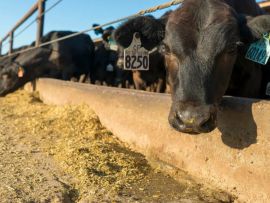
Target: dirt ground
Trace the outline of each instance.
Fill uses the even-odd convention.
[[[155,167],[146,160],[144,156],[131,150],[123,143],[102,126],[97,116],[86,105],[57,107],[43,104],[38,98],[37,93],[30,94],[24,91],[18,91],[0,99],[0,202],[110,202],[181,202],[185,203],[214,202],[233,202],[235,198],[224,192],[204,186],[202,183],[198,183],[185,173],[174,169],[174,179],[165,173],[155,164]]]

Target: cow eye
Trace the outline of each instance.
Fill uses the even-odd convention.
[[[161,54],[168,54],[170,51],[169,47],[165,44],[162,44],[161,46],[160,44],[159,51]]]
[[[236,43],[237,47],[241,47],[245,46],[245,43],[240,41],[239,41],[237,42]]]

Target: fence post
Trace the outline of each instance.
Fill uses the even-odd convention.
[[[43,36],[44,24],[44,18],[45,16],[43,14],[45,10],[45,1],[47,0],[38,0],[38,9],[37,26],[36,42],[35,45],[37,46],[39,45],[41,41],[41,37]]]
[[[14,31],[11,31],[9,34],[9,39],[10,37],[9,42],[10,43],[9,50],[9,55],[12,53],[13,49],[13,41],[14,35]]]
[[[0,57],[2,54],[2,43],[3,43],[1,39],[0,44]]]
[[[40,45],[42,36],[43,36],[44,26],[44,21],[45,1],[47,0],[38,0],[38,6],[37,10],[38,8],[37,24],[37,28],[36,39],[35,46],[38,47]],[[32,91],[35,91],[36,89],[36,82],[38,81],[34,80],[31,83],[32,87]]]

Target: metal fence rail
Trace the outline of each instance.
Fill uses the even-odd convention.
[[[46,14],[59,4],[59,3],[63,1],[64,0],[59,0],[56,2],[42,13],[43,14],[39,15],[33,20],[24,27],[21,31],[14,35],[13,40],[14,40],[19,36],[25,31],[32,25],[36,22],[42,17],[44,18],[45,17],[45,13]],[[2,44],[2,48],[6,46],[9,42],[7,41],[6,43]],[[0,43],[1,45],[1,40]],[[44,19],[43,20],[44,22]]]
[[[36,40],[36,44],[39,44],[41,38],[43,34],[44,20],[44,15],[41,15],[44,13],[45,7],[45,1],[47,0],[38,0],[30,9],[15,25],[1,40],[0,43],[0,53],[1,55],[2,48],[2,44],[7,38],[11,38],[9,40],[9,54],[11,54],[13,49],[14,33],[18,27],[22,24],[37,11],[38,11],[37,29]]]

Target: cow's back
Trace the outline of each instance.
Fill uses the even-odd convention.
[[[81,34],[74,37],[68,38],[64,40],[53,43],[47,46],[53,51],[49,59],[51,61],[57,66],[57,69],[62,69],[64,68],[67,72],[72,73],[76,75],[84,74],[88,74],[91,69],[93,65],[94,55],[94,44],[92,40],[89,35],[85,34]],[[52,31],[45,35],[42,39],[42,43],[58,39],[76,33],[71,31]]]
[[[94,52],[94,44],[92,40],[89,35],[83,34],[57,42],[52,44],[52,48],[55,50],[56,50],[62,54],[66,53],[74,55],[79,55],[83,53],[88,50],[90,52]],[[74,34],[74,32],[68,31],[53,31],[43,38],[47,41],[52,40],[53,40],[73,34]]]

